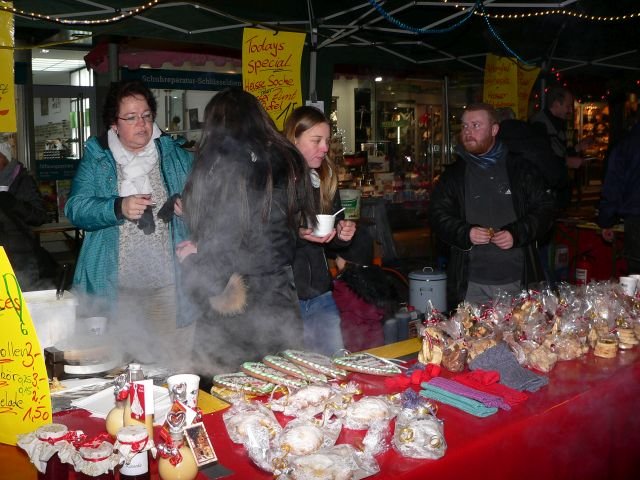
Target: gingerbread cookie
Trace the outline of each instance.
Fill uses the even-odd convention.
[[[401,369],[396,365],[390,361],[367,353],[360,353],[342,357],[334,358],[333,361],[337,366],[348,371],[356,372],[374,375],[389,376],[394,376],[401,373]]]
[[[326,383],[328,379],[324,374],[316,372],[308,368],[301,365],[298,365],[283,357],[274,355],[268,355],[263,359],[263,363],[268,366],[284,373],[306,381],[310,383]]]
[[[257,395],[268,395],[276,388],[275,384],[247,375],[242,372],[238,372],[234,373],[216,375],[212,378],[215,385],[235,391],[240,391]]]
[[[291,388],[298,389],[303,387],[308,384],[306,381],[293,377],[259,362],[246,362],[242,364],[242,371],[248,375],[277,385],[282,385]]]
[[[296,364],[300,365],[329,376],[333,378],[342,379],[346,378],[349,374],[343,369],[337,368],[332,362],[330,358],[324,355],[316,353],[297,350],[285,350],[282,354],[282,356]]]

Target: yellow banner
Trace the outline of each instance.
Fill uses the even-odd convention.
[[[524,67],[513,58],[501,57],[488,53],[485,63],[483,101],[492,105],[496,108],[511,108],[519,119],[526,120],[528,109],[528,103],[531,90],[540,70],[536,67]]]
[[[0,329],[1,333],[0,338],[0,443],[15,445],[17,441],[17,435],[31,432],[41,426],[52,422],[52,411],[49,384],[44,360],[34,326],[17,280],[5,252],[4,248],[0,246]]]
[[[251,28],[245,28],[243,34],[242,63],[242,77],[244,90],[252,94],[258,98],[280,131],[283,129],[284,123],[291,111],[302,104],[301,83],[300,79],[301,59],[306,34],[302,33],[282,32]]]
[[[14,56],[13,52],[14,42],[14,23],[13,14],[4,11],[0,11],[0,132],[16,132],[17,128],[16,123],[15,99],[14,84]],[[3,7],[13,7],[12,2],[0,2]]]

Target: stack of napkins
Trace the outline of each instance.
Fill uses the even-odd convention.
[[[112,386],[99,392],[84,398],[75,400],[70,404],[74,407],[84,409],[88,411],[94,416],[101,418],[106,418],[108,414],[115,405],[114,387]],[[162,425],[171,407],[171,403],[168,390],[167,388],[154,385],[153,389],[154,401],[154,425]]]

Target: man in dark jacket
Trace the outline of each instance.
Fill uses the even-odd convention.
[[[29,174],[26,168],[13,157],[11,146],[7,143],[0,143],[0,245],[3,246],[23,291],[33,290],[38,287],[39,275],[38,255],[35,250],[35,242],[29,226],[39,226],[46,222],[47,217],[42,198],[33,179]]]
[[[609,157],[607,170],[602,190],[599,209],[598,224],[603,228],[601,237],[610,243],[614,237],[612,228],[619,218],[624,218],[624,252],[628,265],[628,274],[640,274],[640,188],[637,187],[640,183],[640,123],[637,123],[628,134],[612,151]]]
[[[468,106],[462,118],[461,145],[457,147],[458,160],[444,171],[433,191],[429,213],[431,228],[438,238],[450,247],[447,281],[447,302],[450,310],[463,300],[481,304],[489,302],[499,290],[515,294],[533,282],[541,281],[543,276],[534,242],[543,237],[552,224],[554,200],[545,187],[544,181],[538,170],[518,154],[509,151],[502,142],[496,140],[499,128],[495,111],[488,103]]]

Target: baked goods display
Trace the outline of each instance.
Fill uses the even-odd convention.
[[[443,457],[446,451],[447,445],[444,435],[443,426],[443,422],[433,415],[427,412],[416,409],[403,409],[398,415],[392,442],[393,448],[405,457],[423,459],[437,459]]]
[[[213,378],[214,386],[219,386],[230,390],[247,393],[255,395],[268,395],[276,388],[275,384],[247,375],[242,372],[232,373],[216,375]]]
[[[223,420],[230,438],[235,443],[244,443],[251,435],[255,435],[260,431],[265,432],[267,437],[271,439],[275,437],[283,430],[272,411],[260,402],[240,402],[235,404],[223,414]]]

